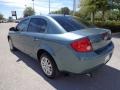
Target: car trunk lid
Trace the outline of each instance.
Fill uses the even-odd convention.
[[[72,33],[77,34],[75,35],[79,35],[83,37],[88,37],[89,38],[93,48],[93,50],[96,50],[103,47],[107,45],[111,42],[111,34],[110,30],[106,29],[96,28],[86,28],[88,29],[84,29],[71,32]]]

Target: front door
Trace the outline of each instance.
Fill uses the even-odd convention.
[[[29,21],[29,19],[25,19],[19,23],[16,28],[18,31],[15,32],[12,40],[13,40],[13,43],[15,47],[23,52],[25,52],[25,45],[26,41],[25,38],[24,33],[26,33]]]

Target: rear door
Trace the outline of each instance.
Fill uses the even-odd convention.
[[[45,19],[41,18],[31,18],[28,28],[27,33],[25,33],[25,37],[26,35],[25,39],[27,42],[25,45],[25,47],[27,51],[26,53],[27,53],[31,56],[35,56],[36,55],[35,52],[37,47],[38,49],[38,46],[42,43],[42,39],[45,35],[45,33],[47,29],[47,21]]]

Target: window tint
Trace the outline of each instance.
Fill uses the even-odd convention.
[[[47,28],[47,23],[44,19],[38,18],[32,18],[29,25],[28,30],[30,32],[34,32],[41,33],[45,32],[45,31]]]
[[[74,19],[76,18],[64,16],[53,16],[53,17],[64,29],[68,32],[82,29],[86,28],[87,27],[76,20]]]
[[[26,19],[22,21],[18,24],[17,29],[20,31],[26,31],[27,30],[28,22],[29,24],[29,19]]]

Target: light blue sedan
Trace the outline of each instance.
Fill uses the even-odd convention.
[[[90,28],[86,25],[76,19],[76,17],[69,16],[65,15],[47,15],[45,16],[32,16],[25,18],[15,27],[10,28],[9,34],[8,35],[8,39],[11,51],[16,50],[16,49],[21,51],[38,60],[42,70],[45,75],[50,78],[55,78],[59,73],[60,72],[67,72],[79,74],[88,73],[92,72],[94,69],[102,65],[105,65],[110,59],[112,55],[114,46],[111,40],[111,34],[110,30],[98,28]]]

